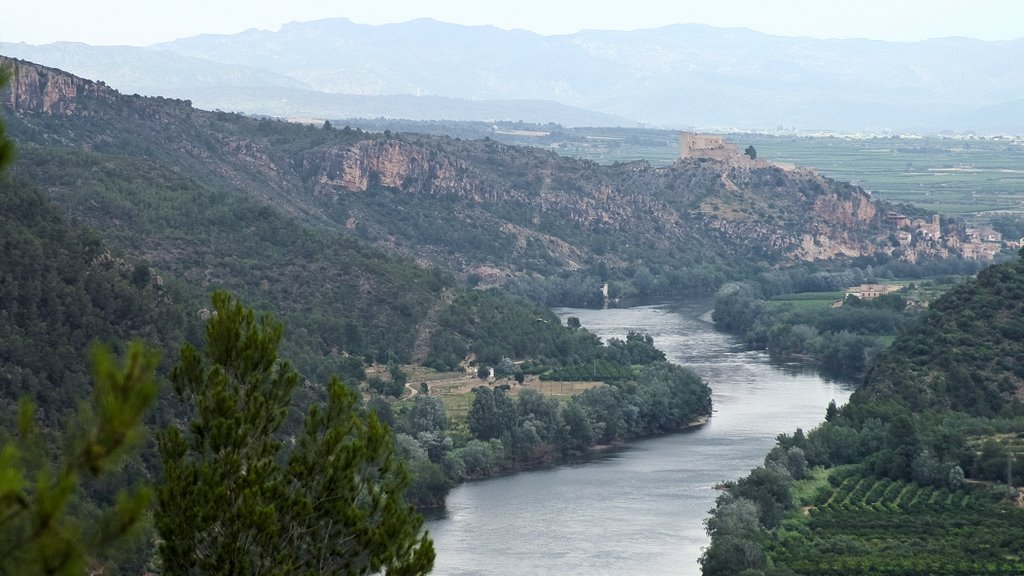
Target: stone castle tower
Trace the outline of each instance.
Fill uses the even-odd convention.
[[[736,146],[725,141],[724,136],[704,135],[688,132],[682,132],[680,139],[680,159],[695,158],[708,158],[723,161],[727,161],[737,158],[740,154]]]

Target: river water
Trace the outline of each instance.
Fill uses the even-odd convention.
[[[633,442],[589,462],[463,484],[449,494],[446,509],[426,521],[437,551],[434,573],[443,576],[474,575],[699,575],[697,560],[708,542],[702,523],[719,492],[712,487],[723,480],[740,477],[762,462],[776,435],[802,427],[806,431],[821,422],[829,400],[844,404],[852,390],[848,385],[824,380],[814,372],[770,363],[765,353],[746,351],[732,337],[715,331],[701,316],[712,306],[709,300],[697,299],[667,304],[603,310],[561,308],[555,311],[562,317],[578,316],[583,326],[602,337],[624,337],[629,330],[647,331],[671,361],[690,367],[706,379],[713,390],[714,415],[706,426],[692,430]]]

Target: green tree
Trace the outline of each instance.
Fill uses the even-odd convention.
[[[414,398],[407,425],[409,433],[414,436],[422,432],[439,432],[444,433],[447,427],[447,415],[442,401],[438,398],[428,396],[424,394],[419,394]]]
[[[753,145],[750,145],[745,149],[744,154],[746,155],[752,159],[756,159],[757,155],[757,151]]]
[[[475,438],[482,440],[488,440],[494,438],[499,438],[514,427],[517,421],[516,407],[514,402],[500,389],[493,390],[485,386],[481,386],[473,389],[474,397],[467,418],[470,431]]]
[[[836,403],[834,399],[829,402],[829,403],[826,409],[825,420],[830,423],[839,414],[839,410]]]
[[[142,487],[119,493],[115,504],[105,510],[97,525],[83,525],[67,511],[75,498],[82,480],[96,478],[114,469],[131,446],[137,443],[143,433],[142,418],[158,392],[152,377],[158,360],[156,354],[135,343],[130,346],[124,367],[119,370],[111,354],[102,347],[93,348],[92,359],[94,388],[93,401],[79,413],[80,426],[68,428],[63,444],[69,446],[56,466],[47,461],[38,433],[34,429],[34,407],[30,401],[22,399],[19,417],[19,439],[0,445],[0,574],[32,575],[37,574],[61,575],[84,574],[87,568],[95,572],[103,572],[103,551],[126,534],[140,519],[151,498],[150,489]]]
[[[795,480],[802,480],[806,476],[807,470],[807,460],[804,451],[798,447],[791,447],[786,453],[786,469]]]
[[[757,504],[747,498],[734,497],[727,493],[726,497],[720,500],[713,514],[704,521],[707,534],[713,538],[727,536],[731,536],[749,539],[756,539],[762,531],[759,519],[759,512]]]
[[[501,379],[513,375],[515,371],[516,367],[514,363],[510,358],[502,357],[499,362],[495,366],[495,377]]]
[[[735,576],[747,570],[758,570],[767,566],[767,556],[762,546],[757,542],[734,536],[724,536],[715,540],[712,545],[705,549],[699,560],[703,576]]]
[[[759,511],[759,519],[762,526],[768,529],[774,529],[781,521],[784,512],[793,507],[792,496],[790,490],[791,479],[787,471],[771,468],[757,467],[748,476],[739,480],[732,491],[734,496],[751,500],[756,504]]]
[[[155,522],[162,540],[159,549],[165,575],[236,574],[422,574],[431,570],[434,554],[431,539],[421,532],[422,518],[402,499],[407,477],[394,455],[390,431],[373,415],[366,416],[358,407],[358,395],[334,378],[327,388],[327,404],[311,408],[295,441],[286,443],[280,431],[300,376],[286,363],[276,358],[283,327],[268,314],[259,317],[222,291],[213,295],[215,313],[207,323],[204,351],[184,345],[179,364],[170,372],[175,391],[188,405],[193,415],[186,431],[172,426],[157,437],[164,466],[164,483],[159,487]]]
[[[563,422],[562,441],[563,450],[570,454],[581,454],[594,444],[595,438],[593,426],[587,413],[581,404],[573,399],[560,405],[561,421]]]

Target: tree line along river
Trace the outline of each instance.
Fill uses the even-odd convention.
[[[777,434],[801,428],[808,430],[822,421],[829,400],[845,403],[853,387],[828,380],[798,366],[772,364],[765,353],[745,350],[733,337],[719,332],[703,317],[712,304],[709,299],[693,299],[655,305],[599,310],[556,308],[560,317],[578,316],[583,326],[604,339],[624,336],[631,329],[651,334],[670,360],[693,369],[712,386],[715,412],[707,425],[683,432],[634,441],[581,463],[464,484],[450,492],[445,510],[430,515],[427,524],[437,551],[434,573],[442,576],[550,574],[565,575],[698,575],[701,548],[709,543],[702,523],[719,492],[713,487],[721,481],[740,477],[762,462]]]

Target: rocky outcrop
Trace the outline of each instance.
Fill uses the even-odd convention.
[[[54,69],[28,62],[4,57],[0,57],[0,65],[11,69],[11,81],[1,97],[5,107],[16,112],[27,112],[70,115],[75,114],[89,114],[84,103],[100,100],[112,101],[117,97],[117,92],[101,83],[83,79]]]
[[[342,189],[349,192],[364,192],[373,186],[383,186],[408,192],[441,195],[448,194],[473,197],[479,200],[489,192],[481,187],[478,180],[468,176],[470,168],[465,161],[425,147],[395,139],[361,141],[347,147],[332,147],[307,155],[304,161],[304,170],[313,173],[313,181],[317,193],[323,195],[328,191]]]
[[[559,158],[537,166],[539,152],[524,155],[523,150],[495,143],[367,138],[345,146],[333,146],[309,152],[303,157],[303,170],[319,198],[348,193],[363,193],[381,187],[409,194],[445,197],[451,201],[503,206],[532,214],[530,222],[496,223],[496,233],[510,238],[517,253],[525,237],[531,237],[567,269],[574,269],[588,254],[551,234],[525,236],[526,225],[539,225],[542,220],[563,222],[572,228],[644,238],[652,245],[669,247],[694,234],[711,235],[718,247],[771,262],[808,261],[891,253],[877,207],[868,194],[856,187],[830,181],[808,169],[785,170],[769,165],[746,165],[711,159],[688,160],[669,168],[655,169],[644,163],[610,167]],[[693,221],[693,210],[701,214],[699,221]]]

